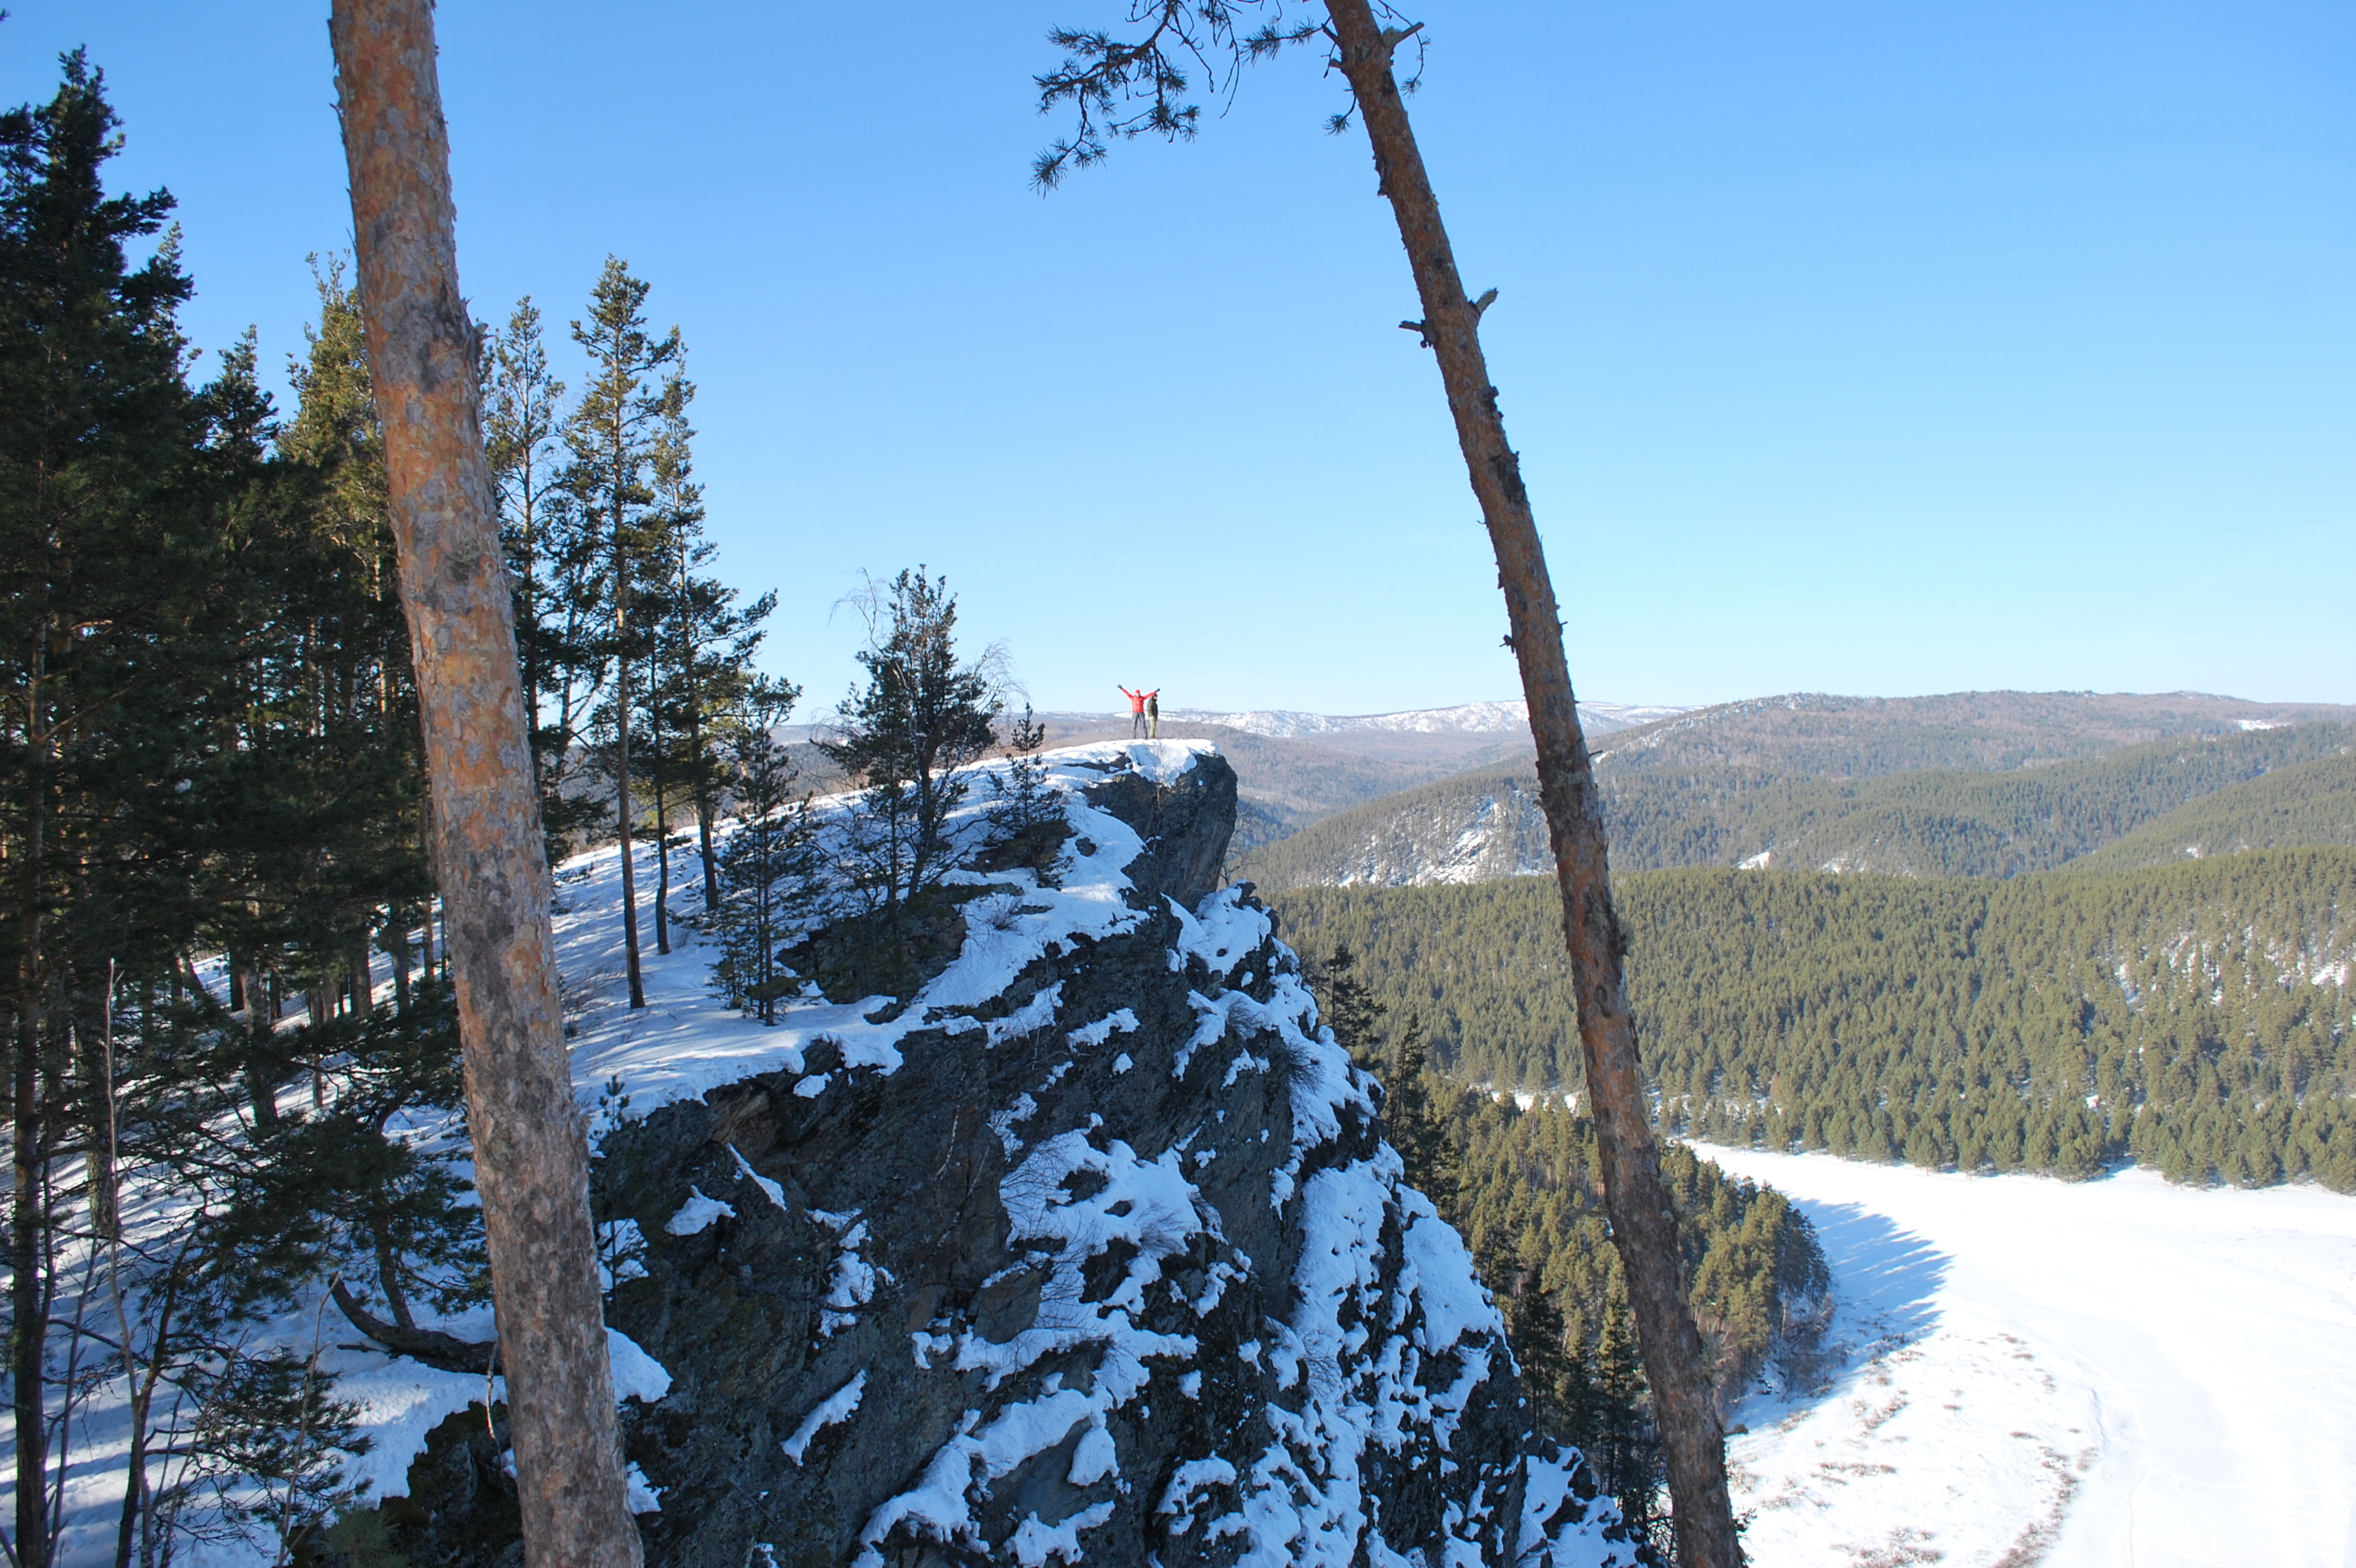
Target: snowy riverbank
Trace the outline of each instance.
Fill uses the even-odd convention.
[[[1747,1543],[1754,1568],[1886,1567],[1937,1562],[1950,1568],[2158,1568],[2265,1563],[2287,1568],[2341,1568],[2356,1560],[2356,1200],[2312,1188],[2206,1191],[2176,1188],[2142,1170],[2079,1185],[2028,1176],[1975,1177],[1704,1146],[1700,1150],[1730,1172],[1774,1185],[1795,1200],[1819,1229],[1841,1302],[1829,1340],[1847,1350],[1815,1399],[1751,1401],[1733,1418],[1751,1429],[1731,1441],[1739,1509],[1755,1513]]]

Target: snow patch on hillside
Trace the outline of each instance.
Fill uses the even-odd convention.
[[[721,1008],[709,994],[710,953],[675,923],[672,954],[641,953],[647,1008],[627,1008],[617,847],[577,856],[560,868],[556,941],[565,989],[576,1089],[589,1111],[607,1081],[618,1076],[626,1087],[633,1118],[736,1081],[774,1072],[803,1072],[806,1051],[821,1038],[840,1045],[843,1068],[894,1070],[900,1064],[899,1042],[915,1031],[970,1012],[998,996],[1029,963],[1057,946],[1131,930],[1142,916],[1128,906],[1125,869],[1145,846],[1121,819],[1087,805],[1080,792],[1122,771],[1162,785],[1174,782],[1215,748],[1204,741],[1099,743],[1047,753],[1047,783],[1063,795],[1076,837],[1059,887],[1043,889],[1029,870],[959,876],[968,881],[1022,883],[1022,901],[1004,922],[974,921],[958,957],[894,1019],[876,1021],[890,998],[875,997],[839,1003],[802,998],[785,1006],[774,1029]],[[674,852],[673,905],[692,913],[701,901],[691,853]],[[978,780],[964,813],[963,831],[979,833],[990,787]],[[634,870],[642,900],[652,900],[656,857],[642,847]],[[830,797],[813,807],[824,818],[839,818],[850,797]]]
[[[1535,789],[1511,785],[1473,801],[1469,822],[1459,802],[1426,805],[1397,812],[1341,861],[1332,881],[1338,886],[1411,886],[1472,883],[1512,877],[1551,874],[1553,867],[1543,815]]]

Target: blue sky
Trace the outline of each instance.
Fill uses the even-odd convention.
[[[2356,11],[2337,3],[1536,4],[1435,0],[1417,123],[1470,285],[1502,291],[1484,335],[1564,602],[1574,678],[1594,699],[1696,703],[1802,688],[1889,695],[1970,688],[2201,689],[2268,699],[2356,701]],[[628,259],[690,343],[702,475],[728,577],[782,595],[768,662],[828,704],[849,685],[855,618],[829,613],[859,574],[923,561],[948,574],[973,638],[1003,638],[1041,707],[1110,707],[1115,682],[1156,684],[1172,705],[1378,710],[1515,694],[1493,571],[1428,356],[1392,324],[1418,312],[1362,138],[1322,133],[1341,96],[1307,54],[1256,69],[1193,146],[1134,143],[1045,200],[1026,188],[1027,159],[1061,127],[1032,109],[1048,24],[1110,25],[1127,0],[833,5],[444,0],[439,12],[466,288],[488,319],[530,292],[562,325],[611,251]],[[87,43],[127,124],[119,180],[180,197],[197,341],[219,347],[252,322],[279,364],[313,306],[304,257],[349,243],[323,3],[14,0],[0,31],[0,94],[46,97],[59,48]]]

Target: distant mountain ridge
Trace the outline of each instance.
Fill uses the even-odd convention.
[[[1527,734],[1526,704],[1519,699],[1368,715],[1336,716],[1282,709],[1233,712],[1196,709],[1165,709],[1164,719],[1213,725],[1273,737],[1328,736],[1356,731],[1515,736]],[[1687,706],[1580,701],[1578,708],[1590,735],[1608,734],[1692,711]]]
[[[1803,695],[1724,705],[1633,728],[1595,749],[1618,871],[1708,865],[1891,871],[1910,875],[2017,875],[2087,855],[2227,787],[2250,787],[2274,771],[2345,755],[2356,740],[2356,708],[2267,704],[2181,693],[2154,697],[1998,693],[1906,699],[1857,699]],[[1550,872],[1552,863],[1530,764],[1518,760],[1475,769],[1336,815],[1248,855],[1242,872],[1267,888],[1457,883]],[[2356,834],[2356,803],[2333,794],[2305,803],[2289,783],[2247,797],[2269,815],[2242,827],[2222,817],[2201,829],[2213,839],[2257,846],[2344,842]],[[2146,849],[2135,864],[2177,858]]]
[[[1597,762],[1622,771],[1673,771],[1714,766],[1755,768],[1787,776],[1859,778],[1932,769],[2004,771],[2045,765],[2174,735],[2248,732],[2308,721],[2356,721],[2356,705],[2261,703],[2189,691],[2158,694],[1993,691],[1886,699],[1794,693],[1715,705],[1637,727],[1597,749]]]
[[[1493,766],[1527,752],[1531,746],[1521,701],[1499,701],[1371,715],[1338,716],[1290,710],[1237,712],[1164,709],[1161,716],[1161,738],[1212,741],[1236,769],[1239,780],[1238,852],[1278,840],[1332,814],[1472,769]],[[1055,747],[1130,737],[1134,723],[1127,711],[1050,711],[1036,714]],[[1674,705],[1581,704],[1592,734],[1616,731],[1634,722],[1686,712]],[[843,782],[810,742],[828,734],[830,726],[821,722],[787,726],[780,733],[801,747],[805,774],[814,788],[841,788]]]

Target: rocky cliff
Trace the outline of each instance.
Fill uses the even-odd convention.
[[[1499,1319],[1459,1238],[1410,1188],[1381,1135],[1380,1091],[1323,1031],[1295,962],[1248,886],[1213,889],[1234,821],[1235,775],[1214,752],[1167,742],[1078,748],[1048,758],[1070,832],[1048,871],[963,872],[954,894],[963,929],[906,996],[805,997],[767,1030],[673,987],[642,1015],[605,1005],[612,854],[566,869],[565,957],[580,1006],[580,1077],[607,1090],[595,1186],[611,1252],[610,1321],[669,1373],[666,1392],[625,1405],[629,1456],[644,1480],[648,1563],[685,1565],[1049,1563],[1598,1564],[1616,1561],[1608,1499],[1585,1499],[1575,1456],[1535,1450]],[[412,1471],[408,1547],[420,1561],[483,1560],[498,1477],[455,1452],[446,1435]]]

